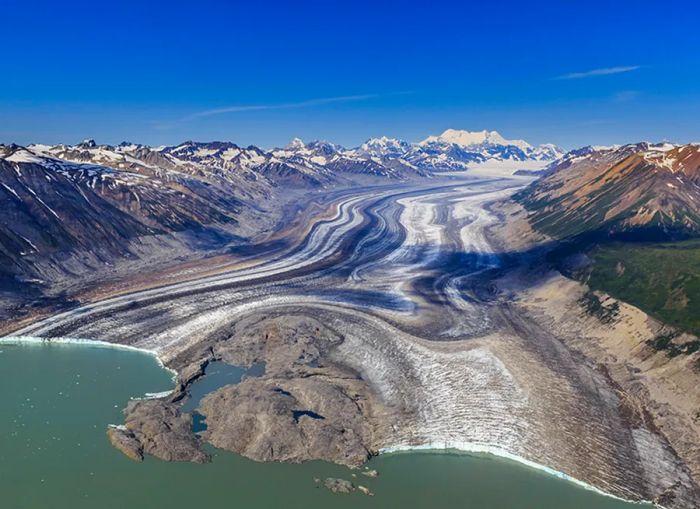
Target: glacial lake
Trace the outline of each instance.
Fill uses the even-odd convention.
[[[367,466],[380,472],[376,479],[360,475],[354,480],[348,468],[320,462],[295,465],[257,463],[229,453],[215,451],[214,462],[206,465],[166,463],[151,458],[136,464],[111,447],[104,433],[108,424],[122,423],[121,410],[131,398],[172,388],[171,374],[161,368],[152,356],[133,351],[82,345],[48,344],[0,344],[0,383],[5,395],[0,411],[0,485],[1,507],[11,509],[87,509],[158,508],[179,509],[226,507],[259,508],[360,508],[589,509],[613,509],[651,507],[622,502],[508,460],[442,452],[417,452],[390,454],[373,459]],[[334,494],[315,484],[313,478],[340,477],[368,487],[376,495],[370,498],[360,493]]]

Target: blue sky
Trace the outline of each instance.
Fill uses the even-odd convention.
[[[335,2],[331,1],[239,2],[105,2],[43,2],[4,0],[0,46],[5,50],[0,88],[0,142],[76,142],[88,136],[107,144],[126,140],[157,145],[188,140],[229,140],[245,145],[280,146],[296,135],[306,140],[322,138],[351,146],[373,136],[386,135],[415,141],[448,128],[499,130],[506,137],[557,143],[565,147],[646,140],[700,141],[700,2],[605,1],[569,2],[506,2],[495,0],[475,2]]]

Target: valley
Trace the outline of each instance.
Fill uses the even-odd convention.
[[[5,300],[4,343],[78,343],[122,346],[153,354],[176,375],[175,389],[127,403],[123,421],[104,430],[112,444],[130,458],[207,463],[213,459],[211,446],[258,461],[296,463],[320,460],[357,468],[375,456],[405,450],[457,450],[505,457],[619,498],[677,508],[700,503],[697,407],[694,337],[678,333],[634,307],[599,292],[564,276],[578,255],[560,225],[576,228],[589,221],[570,216],[591,211],[594,218],[611,217],[609,235],[623,235],[640,220],[606,214],[609,190],[591,187],[601,201],[550,195],[567,188],[550,181],[582,175],[570,167],[574,152],[552,162],[539,161],[523,141],[509,142],[490,133],[447,132],[416,145],[402,145],[383,138],[350,151],[325,143],[292,143],[288,148],[263,152],[220,143],[153,149],[126,144],[116,148],[85,142],[77,151],[63,147],[11,148],[4,156],[6,202],[16,222],[4,224]],[[465,147],[504,154],[500,161],[478,159],[471,171],[436,171],[435,165],[411,168],[407,158],[435,149],[443,144],[442,160],[464,159]],[[609,153],[587,152],[601,170],[617,164],[635,150],[628,147]],[[657,230],[673,236],[681,232],[675,208],[667,208]],[[254,370],[229,382],[214,382],[219,369]],[[531,170],[517,172],[519,166],[545,174],[535,182]],[[13,250],[13,242],[28,244],[27,250]],[[83,228],[89,223],[97,226],[95,236]],[[587,188],[575,180],[574,195]]]
[[[248,266],[97,301],[40,320],[13,332],[12,336],[92,339],[150,350],[179,374],[177,390],[165,398],[128,405],[123,443],[165,459],[203,461],[198,439],[258,460],[294,462],[319,459],[357,466],[381,451],[427,447],[488,451],[544,466],[612,494],[632,500],[660,500],[679,507],[698,496],[693,474],[664,437],[633,409],[597,365],[563,344],[557,328],[548,328],[524,307],[512,304],[512,292],[536,285],[538,271],[520,276],[524,260],[538,255],[499,249],[498,216],[487,204],[502,201],[524,184],[519,180],[482,178],[370,188],[336,198],[333,216],[316,223],[296,246],[258,257]],[[199,437],[172,424],[190,384],[204,374],[208,364],[220,360],[237,365],[266,364],[264,375],[220,388],[204,398],[197,410],[208,426]],[[324,418],[292,417],[298,408]]]
[[[700,2],[590,2],[576,8],[565,2],[197,2],[35,2],[3,2],[5,79],[0,80],[0,385],[6,388],[0,411],[0,509],[205,509],[238,506],[253,509],[700,509],[700,109]]]
[[[175,146],[150,147],[126,142],[116,145],[99,145],[90,139],[76,145],[0,145],[0,202],[5,210],[0,227],[0,318],[16,318],[68,306],[84,292],[143,273],[148,275],[191,262],[189,267],[205,265],[216,255],[239,259],[292,240],[288,234],[303,235],[313,215],[320,215],[332,204],[330,191],[345,192],[355,187],[390,185],[432,178],[447,170],[463,170],[470,164],[494,157],[513,162],[543,164],[560,153],[556,147],[533,147],[520,140],[510,142],[495,132],[474,132],[464,145],[452,144],[450,131],[416,144],[385,138],[370,139],[360,147],[349,149],[324,141],[302,142],[296,138],[287,147],[265,150],[252,146],[245,148],[229,142],[185,142]]]

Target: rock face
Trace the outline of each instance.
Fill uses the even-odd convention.
[[[134,434],[124,426],[113,426],[108,428],[107,433],[108,438],[111,444],[129,458],[138,462],[143,461],[144,457],[142,444],[136,438]]]
[[[120,450],[130,457],[137,457],[140,450],[141,459],[144,452],[166,461],[190,461],[200,463],[204,463],[210,460],[210,456],[200,449],[200,443],[191,431],[191,417],[187,414],[181,414],[176,405],[160,400],[131,401],[124,412],[126,416],[125,429],[111,428],[108,432],[111,442]]]
[[[245,326],[242,334],[217,345],[215,351],[225,359],[248,365],[254,362],[266,362],[266,373],[261,377],[244,379],[240,384],[223,387],[204,398],[200,406],[200,413],[206,417],[207,430],[203,435],[206,440],[217,447],[238,453],[255,460],[295,462],[318,459],[349,465],[361,465],[372,454],[375,433],[368,417],[377,405],[364,382],[352,370],[325,361],[326,352],[343,340],[314,319],[285,316],[262,320]]]

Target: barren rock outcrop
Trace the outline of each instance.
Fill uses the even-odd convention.
[[[297,462],[319,459],[350,465],[359,465],[368,459],[374,447],[374,431],[369,419],[373,406],[378,405],[365,382],[352,370],[327,360],[326,355],[332,348],[342,342],[342,338],[316,320],[308,317],[278,316],[245,323],[240,333],[214,347],[214,351],[223,358],[241,364],[249,365],[255,362],[265,362],[266,372],[262,377],[248,378],[237,385],[225,386],[205,398],[200,405],[200,411],[206,418],[208,430],[202,436],[217,447],[236,452],[256,460]]]
[[[113,446],[129,458],[135,461],[143,461],[144,457],[142,445],[132,432],[124,426],[112,426],[108,428],[107,433],[108,438]]]
[[[141,450],[146,453],[166,461],[190,461],[201,463],[209,461],[209,455],[200,449],[200,443],[191,430],[191,417],[186,414],[182,414],[174,404],[159,400],[131,401],[124,412],[126,416],[125,430],[118,433],[110,430],[112,443],[119,444],[118,448],[130,457],[136,455],[136,451]]]

